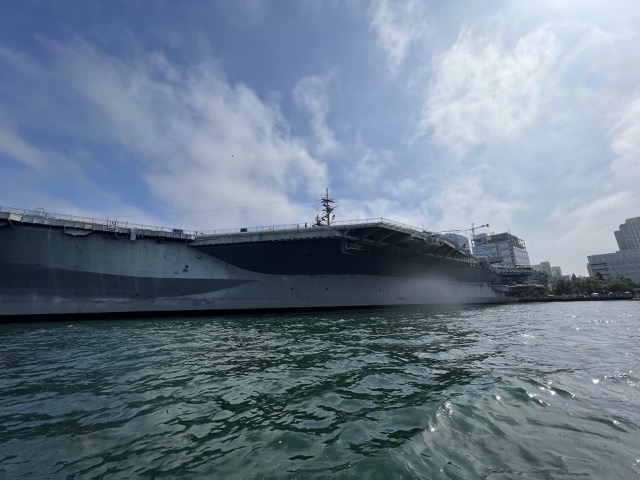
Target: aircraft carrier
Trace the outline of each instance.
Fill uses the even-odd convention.
[[[490,266],[481,264],[466,250],[445,236],[381,218],[363,220],[332,222],[333,201],[328,194],[322,197],[323,211],[311,225],[301,224],[204,232],[196,232],[49,213],[43,210],[29,211],[0,207],[0,320],[57,316],[114,316],[120,314],[147,314],[264,311],[406,306],[433,304],[468,304],[501,303],[509,300],[500,286],[501,278]]]

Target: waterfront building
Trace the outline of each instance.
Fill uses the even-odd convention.
[[[552,277],[552,273],[551,266],[549,262],[545,261],[546,262],[542,262],[539,264],[532,264],[531,266],[535,271],[543,273],[548,277],[550,278]]]
[[[530,265],[535,271],[540,272],[545,274],[549,280],[554,281],[559,279],[563,277],[561,270],[561,267],[557,266],[551,266],[550,262],[544,261],[539,264]]]
[[[626,277],[637,283],[640,283],[640,249],[631,249],[612,253],[592,255],[587,257],[588,259],[587,269],[590,277],[601,276],[606,279],[614,276],[621,275]]]
[[[620,250],[621,251],[636,249],[640,249],[640,217],[634,217],[626,220],[624,224],[619,225],[619,230],[615,231],[614,234]]]
[[[523,266],[531,266],[530,261],[525,242],[521,239],[510,233],[505,232],[497,234],[493,233],[489,234],[483,233],[474,235],[472,239],[473,250],[473,254],[478,257],[486,257],[490,263],[508,267]]]
[[[619,249],[619,252],[592,255],[588,256],[588,260],[587,269],[590,277],[600,276],[603,278],[608,278],[619,275],[625,276],[635,282],[640,284],[640,217],[635,217],[626,220],[614,233]]]

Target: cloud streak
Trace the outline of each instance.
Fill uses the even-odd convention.
[[[381,0],[373,3],[370,27],[377,35],[377,45],[383,52],[386,58],[386,66],[391,75],[396,75],[409,54],[412,47],[423,39],[428,31],[427,20],[423,8],[423,2],[413,0],[402,2],[390,2],[386,0]]]
[[[154,52],[131,61],[115,58],[82,40],[65,44],[47,42],[54,59],[52,71],[42,70],[40,75],[65,77],[67,86],[83,103],[83,117],[91,111],[91,137],[96,140],[114,142],[109,147],[126,163],[121,169],[142,178],[158,204],[168,211],[190,211],[209,206],[246,205],[279,202],[300,191],[320,192],[326,182],[326,169],[323,163],[312,156],[301,139],[290,137],[290,127],[276,105],[263,101],[244,84],[229,85],[214,64],[204,63],[180,71],[161,54]],[[1,146],[30,167],[42,163],[42,152],[4,128],[0,137]],[[275,209],[277,214],[266,211],[258,213],[244,212],[245,221],[266,222],[304,220],[310,213],[306,208],[285,205]],[[221,222],[238,221],[238,212],[231,211],[222,216]],[[326,152],[331,146],[329,137],[324,137],[320,149]],[[75,115],[61,105],[55,105],[64,114]],[[105,183],[105,188],[119,187],[117,181]],[[82,146],[82,139],[76,137],[77,147]]]
[[[315,137],[314,150],[319,156],[335,155],[341,152],[341,145],[337,142],[331,129],[327,126],[326,119],[329,112],[328,97],[327,91],[331,82],[331,75],[322,77],[314,76],[302,78],[296,85],[293,92],[294,98],[299,108],[306,110],[310,116],[311,128]]]
[[[435,60],[433,79],[424,91],[423,109],[416,133],[417,137],[431,135],[436,144],[460,156],[468,154],[471,150],[485,144],[513,138],[533,123],[540,110],[541,95],[544,91],[549,71],[556,54],[555,40],[552,32],[542,29],[519,40],[511,50],[505,49],[498,40],[479,37],[468,31],[463,33],[457,43]]]

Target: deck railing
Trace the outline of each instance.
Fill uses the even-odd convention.
[[[329,225],[318,225],[301,223],[266,226],[198,231],[125,222],[116,219],[87,217],[48,212],[43,209],[29,210],[0,206],[0,214],[2,212],[20,217],[17,221],[42,225],[48,225],[125,233],[131,232],[131,229],[137,229],[137,235],[142,236],[146,235],[178,238],[187,240],[202,239],[208,237],[244,234],[245,233],[285,233],[297,231],[307,228],[331,230],[336,227],[365,226],[370,225],[374,227],[384,226],[410,234],[422,234],[434,238],[439,242],[446,243],[458,251],[459,247],[453,241],[439,234],[381,217],[351,220],[336,221]],[[467,257],[463,260],[474,264],[479,264],[474,257]]]
[[[0,212],[5,212],[11,214],[21,216],[20,221],[27,223],[38,224],[51,224],[55,221],[62,221],[65,226],[73,226],[76,224],[83,224],[90,227],[103,227],[99,229],[123,228],[143,230],[148,230],[160,232],[172,233],[177,230],[181,230],[186,235],[195,235],[197,232],[182,229],[178,229],[162,226],[154,226],[118,220],[117,218],[105,218],[87,217],[72,215],[54,213],[46,211],[42,209],[31,210],[0,206]]]
[[[267,226],[245,227],[227,229],[205,230],[198,233],[202,235],[223,235],[243,233],[259,233],[272,231],[277,232],[285,232],[294,230],[298,230],[302,228],[328,228],[350,226],[356,225],[360,226],[367,225],[383,225],[390,226],[395,228],[413,232],[418,231],[425,233],[432,234],[432,232],[424,231],[412,226],[380,217],[375,218],[335,221],[328,226],[324,225],[317,226],[312,223],[303,223],[287,224]]]
[[[316,226],[312,223],[300,223],[251,227],[243,227],[228,229],[202,230],[188,230],[162,226],[154,226],[123,221],[113,218],[106,218],[86,217],[49,212],[42,209],[31,210],[0,206],[0,211],[22,216],[21,220],[31,223],[47,223],[41,219],[60,220],[64,222],[78,223],[109,228],[117,227],[134,228],[141,230],[148,230],[171,233],[180,229],[185,235],[200,236],[224,235],[244,233],[280,232],[294,231],[303,228],[326,228],[356,225],[384,225],[410,232],[420,232],[428,234],[434,233],[422,229],[381,217],[362,219],[335,221],[329,226]]]

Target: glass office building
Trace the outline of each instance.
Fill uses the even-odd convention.
[[[615,231],[614,234],[619,247],[620,251],[636,249],[640,249],[640,217],[635,217],[626,220],[624,224],[619,225],[619,230]]]
[[[526,246],[524,241],[514,235],[505,232],[505,233],[478,234],[473,237],[473,254],[478,257],[486,257],[490,263],[508,267],[521,266],[530,266],[530,261]]]
[[[640,249],[628,250],[606,254],[592,255],[588,256],[588,263],[587,268],[591,278],[600,274],[603,278],[607,278],[619,275],[626,277],[637,283],[640,283]]]
[[[614,233],[620,251],[612,253],[593,255],[588,256],[587,269],[590,277],[599,276],[606,278],[619,275],[624,276],[639,284],[640,282],[640,217],[635,217],[626,220]]]

